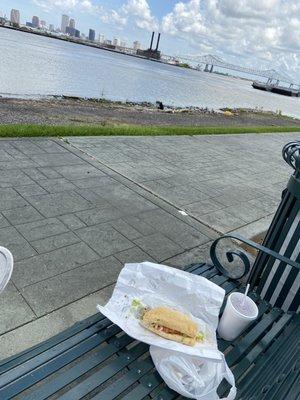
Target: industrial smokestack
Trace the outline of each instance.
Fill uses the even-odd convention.
[[[150,50],[152,50],[153,43],[154,39],[155,32],[153,30],[152,35],[150,47]]]
[[[157,52],[158,50],[160,41],[161,33],[159,33],[158,36],[157,44],[156,49]]]

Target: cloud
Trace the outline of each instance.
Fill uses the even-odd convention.
[[[108,11],[101,13],[100,17],[101,21],[108,24],[113,23],[111,24],[116,24],[122,27],[126,25],[127,23],[127,18],[116,11],[115,10],[111,10],[109,11]]]
[[[200,11],[200,0],[192,0],[187,3],[179,2],[175,5],[173,11],[165,16],[162,21],[162,29],[166,32],[174,34],[178,31],[186,33],[198,34],[202,34],[206,32],[206,28]]]
[[[190,0],[186,2],[177,1],[171,12],[164,16],[162,20],[162,28],[164,33],[179,37],[189,42],[194,49],[199,54],[206,52],[214,53],[232,62],[259,68],[278,68],[290,72],[300,80],[300,66],[299,62],[300,54],[300,0]]]
[[[92,14],[101,13],[103,9],[102,6],[96,5],[90,0],[32,0],[34,4],[35,4],[42,8],[46,11],[54,10],[58,8],[64,11],[71,11],[75,9]]]
[[[158,29],[158,22],[154,16],[152,15],[150,7],[147,0],[129,0],[123,5],[122,10],[123,12],[130,17],[133,17],[135,23],[138,28],[144,29],[150,31]]]

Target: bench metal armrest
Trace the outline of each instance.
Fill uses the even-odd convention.
[[[210,256],[214,266],[224,275],[232,279],[240,279],[246,275],[247,275],[250,270],[250,261],[248,255],[244,252],[240,250],[228,251],[226,254],[227,259],[231,264],[234,260],[234,256],[236,256],[242,260],[244,266],[244,270],[242,274],[238,276],[233,277],[224,267],[217,256],[216,251],[217,245],[220,240],[227,238],[235,239],[244,243],[251,247],[260,251],[291,266],[296,268],[300,270],[300,264],[266,247],[247,239],[240,235],[236,234],[229,234],[220,237],[215,240],[211,246],[210,251]]]

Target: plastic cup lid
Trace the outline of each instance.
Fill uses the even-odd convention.
[[[10,251],[4,247],[0,247],[0,293],[2,292],[8,283],[12,274],[13,268],[13,257]]]

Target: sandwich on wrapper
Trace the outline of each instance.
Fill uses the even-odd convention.
[[[167,307],[157,307],[152,309],[145,311],[140,320],[142,326],[156,334],[164,338],[171,340],[190,346],[194,346],[197,341],[203,341],[203,334],[199,330],[197,324],[187,315],[183,313]]]

